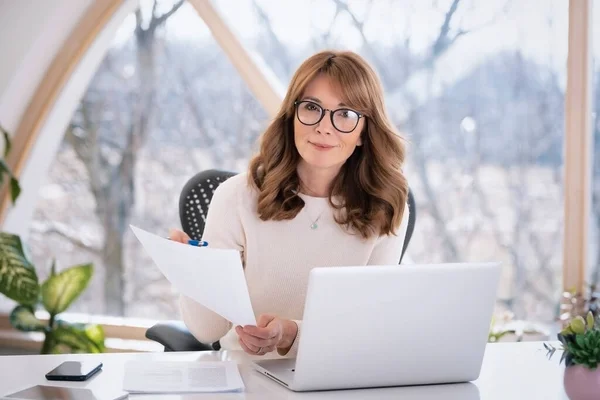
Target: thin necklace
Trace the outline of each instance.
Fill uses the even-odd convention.
[[[325,209],[320,212],[316,219],[312,219],[307,209],[305,209],[307,215],[311,221],[310,229],[315,231],[318,227],[318,222],[320,219],[325,210]],[[316,196],[316,192],[309,187],[300,179],[301,186],[303,187]],[[305,202],[305,206],[306,208],[306,204]]]
[[[316,219],[314,219],[313,221],[308,212],[308,210],[306,210],[307,215],[308,215],[312,222],[310,226],[311,231],[312,230],[316,230],[318,228],[318,224],[317,223],[325,210],[324,210],[320,212]]]

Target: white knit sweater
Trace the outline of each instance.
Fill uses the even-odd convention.
[[[242,173],[227,180],[218,187],[212,199],[202,239],[214,248],[236,249],[242,253],[245,274],[253,309],[257,317],[264,313],[276,314],[280,317],[296,321],[298,325],[298,335],[286,357],[294,357],[297,352],[309,273],[313,267],[376,265],[396,265],[400,257],[408,222],[408,207],[405,208],[402,224],[397,234],[364,240],[358,235],[350,234],[333,220],[333,210],[326,199],[300,194],[306,205],[293,220],[277,221],[261,221],[257,214],[257,192],[247,184],[247,173]],[[182,294],[180,301],[183,320],[193,335],[201,342],[210,343],[220,340],[223,349],[241,349],[236,332],[229,321]],[[311,229],[312,222],[318,219],[316,229]]]

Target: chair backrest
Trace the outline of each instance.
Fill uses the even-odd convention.
[[[186,233],[193,239],[200,240],[202,236],[208,211],[214,192],[219,185],[238,173],[213,169],[209,169],[201,172],[190,178],[183,188],[179,200],[179,213],[182,230]]]
[[[229,171],[210,169],[199,173],[192,177],[184,186],[180,195],[179,204],[179,212],[182,229],[185,232],[193,239],[200,240],[202,236],[208,211],[214,192],[219,185],[237,173]],[[409,188],[408,201],[408,205],[410,212],[407,231],[399,263],[401,262],[409,243],[413,233],[416,220],[416,206],[414,196]]]
[[[416,219],[416,205],[414,196],[413,192],[409,188],[408,197],[409,218],[408,223],[407,230],[399,263],[401,263],[413,233],[415,225]]]

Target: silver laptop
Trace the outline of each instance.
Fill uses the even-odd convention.
[[[293,391],[306,391],[466,382],[478,379],[487,341],[500,275],[500,263],[473,263],[469,264],[450,264],[314,268],[310,274],[297,358],[254,361],[254,368]]]

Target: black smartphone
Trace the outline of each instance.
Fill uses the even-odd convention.
[[[96,361],[65,361],[49,372],[45,376],[48,380],[71,381],[85,381],[93,375],[101,370],[103,363]]]

